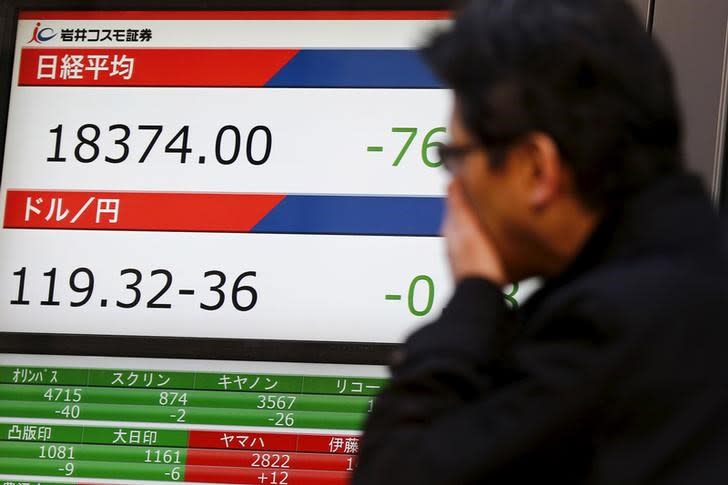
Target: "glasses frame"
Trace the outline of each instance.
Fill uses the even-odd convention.
[[[466,156],[475,151],[482,149],[481,145],[476,143],[458,144],[442,144],[437,147],[438,155],[441,161],[442,165],[449,173],[454,174],[459,170]]]

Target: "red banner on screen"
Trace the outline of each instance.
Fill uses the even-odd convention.
[[[4,223],[4,228],[51,229],[75,229],[157,231],[224,232],[248,232],[283,199],[284,195],[250,194],[147,193],[143,192],[104,192],[16,190],[9,190],[7,194]]]
[[[112,86],[211,87],[262,86],[299,52],[291,49],[174,49],[144,48],[69,48],[65,49],[49,48],[23,48],[21,52],[19,82],[20,86]]]

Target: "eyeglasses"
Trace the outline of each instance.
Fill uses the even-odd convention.
[[[439,145],[437,149],[442,165],[448,172],[453,173],[457,172],[468,154],[481,148],[481,146],[475,143],[461,145],[443,144]]]

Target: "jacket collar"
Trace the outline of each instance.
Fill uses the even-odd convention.
[[[532,296],[524,306],[524,311],[539,306],[539,302],[553,291],[596,267],[648,253],[659,253],[682,252],[699,245],[722,245],[722,234],[718,217],[710,202],[700,179],[696,176],[684,174],[664,176],[648,187],[626,199],[615,208],[606,213],[579,253],[561,274],[546,280],[542,289]]]

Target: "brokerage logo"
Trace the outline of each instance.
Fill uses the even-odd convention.
[[[54,38],[57,34],[53,29],[48,27],[44,28],[41,28],[41,23],[39,22],[35,26],[32,37],[26,44],[36,43],[40,44],[48,41]]]

